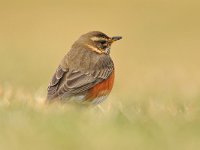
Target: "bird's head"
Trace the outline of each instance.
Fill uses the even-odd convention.
[[[95,51],[96,52],[100,54],[110,54],[110,50],[112,43],[121,39],[123,38],[120,36],[116,36],[110,37],[103,33],[98,31],[91,31],[93,32],[89,32],[81,36],[77,42],[83,44],[89,48],[89,50]]]

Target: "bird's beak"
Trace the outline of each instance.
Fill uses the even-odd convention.
[[[112,42],[118,41],[119,40],[123,38],[120,36],[115,36],[111,38]]]

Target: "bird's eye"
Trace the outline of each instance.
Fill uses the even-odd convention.
[[[108,41],[104,40],[100,40],[99,42],[103,45],[104,44]]]

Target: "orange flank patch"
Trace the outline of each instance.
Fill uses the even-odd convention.
[[[114,70],[113,73],[108,77],[109,78],[105,80],[96,85],[88,91],[88,93],[86,99],[90,100],[91,101],[96,98],[102,96],[108,95],[111,91],[114,83],[114,78],[115,74],[114,76]]]

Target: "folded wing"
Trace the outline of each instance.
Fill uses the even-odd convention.
[[[113,70],[114,69],[112,65],[109,67],[103,67],[103,64],[102,67],[93,68],[95,69],[88,72],[86,72],[78,70],[72,70],[68,68],[67,69],[63,69],[60,65],[57,69],[48,87],[48,91],[47,98],[49,100],[58,98],[62,99],[63,98],[67,98],[71,96],[78,95],[80,95],[88,90],[97,84],[108,78],[111,74]]]

